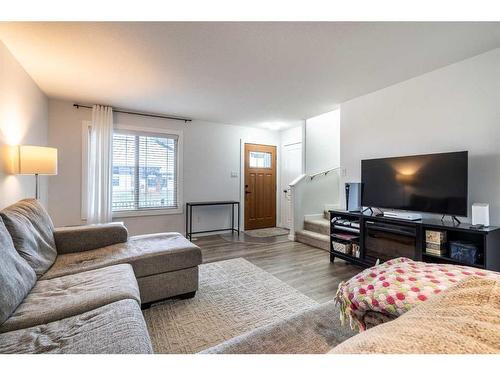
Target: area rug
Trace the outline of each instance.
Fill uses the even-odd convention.
[[[245,231],[244,233],[249,236],[253,237],[262,238],[280,236],[289,234],[289,230],[282,228],[275,227],[271,228],[267,228],[250,230]]]
[[[171,300],[156,304],[147,310],[143,311],[155,353],[196,353],[256,328],[285,318],[300,310],[317,305],[316,302],[270,274],[242,258],[200,265],[200,288],[192,300]]]

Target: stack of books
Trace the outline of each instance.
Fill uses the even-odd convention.
[[[446,256],[446,244],[447,240],[445,231],[436,231],[426,230],[426,253],[437,256]]]

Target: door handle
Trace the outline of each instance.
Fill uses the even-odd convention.
[[[252,192],[246,191],[245,190],[245,194],[250,194]]]

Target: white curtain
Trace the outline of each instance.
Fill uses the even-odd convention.
[[[88,178],[87,189],[87,221],[90,224],[105,223],[112,221],[112,209],[111,205],[112,183],[112,149],[113,127],[113,112],[111,107],[94,105],[92,112],[92,122],[89,137]]]

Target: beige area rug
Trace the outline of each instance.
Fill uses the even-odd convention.
[[[195,353],[208,348],[260,326],[280,320],[300,310],[317,305],[316,302],[268,273],[242,258],[200,265],[200,288],[192,300],[170,300],[155,305],[143,311],[155,353]]]
[[[289,234],[289,230],[284,228],[274,227],[272,228],[268,228],[249,230],[245,231],[244,233],[249,236],[259,238],[274,237],[276,236],[287,235]]]

